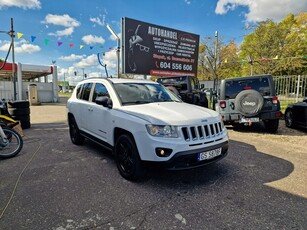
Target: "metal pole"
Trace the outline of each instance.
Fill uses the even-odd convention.
[[[14,93],[13,97],[15,101],[17,99],[16,96],[17,96],[16,89],[16,85],[15,68],[15,61],[14,44],[14,35],[15,37],[14,32],[15,32],[13,26],[13,18],[11,18],[11,29],[9,33],[11,37],[11,43],[12,47],[11,45],[12,51],[12,78]]]
[[[296,97],[296,102],[298,102],[299,93],[300,89],[299,91],[300,87],[300,75],[298,75],[297,84]]]
[[[119,79],[120,77],[120,41],[121,40],[117,39],[117,73]]]
[[[84,68],[82,68],[83,72],[83,81],[84,79]]]
[[[216,39],[215,43],[214,56],[214,69],[216,72],[217,59],[217,55],[218,41],[218,31],[216,31],[215,35]]]

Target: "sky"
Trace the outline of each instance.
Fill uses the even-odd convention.
[[[117,76],[117,59],[116,52],[117,42],[105,25],[109,24],[116,33],[121,37],[121,18],[126,17],[153,24],[200,35],[200,38],[214,37],[216,31],[224,42],[235,40],[239,45],[243,40],[245,35],[251,32],[248,28],[258,22],[271,19],[277,23],[290,13],[296,14],[307,11],[307,0],[86,0],[0,0],[0,58],[5,59],[10,43],[10,36],[4,33],[11,30],[11,18],[13,18],[15,35],[14,43],[15,49],[15,61],[25,64],[42,65],[57,64],[59,80],[65,79],[71,82],[76,82],[83,78],[83,72],[89,77],[98,77],[105,76],[105,69],[99,65],[97,55],[98,53],[102,63],[107,65],[109,75]],[[10,55],[8,61],[11,62],[12,56]]]

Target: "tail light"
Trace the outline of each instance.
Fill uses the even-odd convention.
[[[278,97],[272,97],[272,103],[274,104],[278,104]]]
[[[220,101],[220,107],[224,109],[225,107],[226,109],[226,102],[224,101]]]

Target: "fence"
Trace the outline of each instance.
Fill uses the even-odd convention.
[[[273,76],[274,80],[276,91],[277,94],[281,104],[281,109],[283,113],[288,104],[294,103],[303,100],[303,98],[307,97],[307,76],[298,75],[296,76]]]

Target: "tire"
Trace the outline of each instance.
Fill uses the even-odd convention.
[[[179,96],[179,92],[175,87],[171,86],[167,86],[168,89],[177,96]]]
[[[69,128],[70,138],[73,144],[78,145],[83,145],[83,144],[85,140],[85,139],[80,133],[80,131],[74,118],[75,117],[70,117],[69,120]]]
[[[8,111],[11,116],[18,116],[29,115],[30,113],[30,108],[28,107],[26,108],[9,108]]]
[[[29,108],[30,104],[29,101],[11,101],[6,104],[8,104],[8,108],[19,108],[17,109],[22,108]]]
[[[279,125],[279,119],[273,119],[275,120],[270,120],[264,121],[265,128],[268,133],[276,133],[278,129]]]
[[[15,120],[20,121],[21,127],[24,129],[30,128],[31,126],[30,120],[30,116],[29,115],[25,115],[23,116],[10,116]]]
[[[137,148],[135,143],[132,137],[126,134],[122,134],[116,141],[115,147],[114,149],[114,153],[116,164],[121,176],[126,179],[132,181],[136,181],[141,179],[144,174],[143,169]]]
[[[285,125],[290,128],[293,128],[294,127],[293,122],[293,114],[291,109],[289,109],[285,111]]]
[[[30,118],[30,105],[29,101],[11,101],[7,103],[8,105],[8,111],[12,118],[16,120],[19,120],[23,129],[26,129],[31,127]]]
[[[262,96],[258,91],[254,90],[246,90],[242,91],[236,96],[235,101],[235,108],[242,114],[246,116],[254,116],[258,114],[261,110],[263,106],[264,102],[264,100]]]
[[[8,142],[5,143],[1,137],[0,138],[0,158],[10,158],[16,156],[21,150],[23,146],[23,140],[19,133],[18,133],[10,128],[6,127],[4,128],[2,128],[6,136],[7,136]]]

